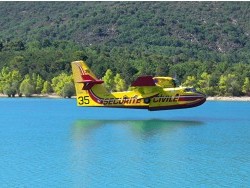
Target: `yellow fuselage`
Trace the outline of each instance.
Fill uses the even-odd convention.
[[[188,92],[184,91],[188,88],[180,87],[175,88],[168,88],[162,89],[158,88],[158,92],[148,95],[147,94],[143,95],[140,92],[134,91],[117,92],[107,93],[106,92],[100,93],[98,89],[93,88],[89,90],[82,90],[82,92],[78,94],[77,99],[77,104],[80,106],[91,106],[108,107],[131,108],[135,108],[153,110],[179,109],[182,108],[194,107],[202,104],[206,101],[206,97],[204,95],[197,92],[188,91]]]

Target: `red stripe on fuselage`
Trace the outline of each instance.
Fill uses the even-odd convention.
[[[173,105],[169,106],[165,106],[151,107],[148,108],[149,111],[166,110],[181,109],[186,108],[190,108],[199,106],[203,104],[206,100],[206,98],[204,97],[202,98],[199,99],[201,100],[193,102],[184,104]]]
[[[94,93],[91,89],[89,90],[88,91],[88,92],[92,100],[93,100],[97,103],[99,104],[103,104],[103,99],[98,97],[98,96],[94,94]]]
[[[193,101],[198,99],[202,99],[205,97],[203,96],[179,96],[179,101]]]

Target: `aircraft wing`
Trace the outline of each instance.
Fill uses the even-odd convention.
[[[131,85],[131,89],[139,94],[139,98],[146,98],[154,96],[158,94],[162,89],[162,88],[156,85],[154,81],[152,76],[139,76]]]

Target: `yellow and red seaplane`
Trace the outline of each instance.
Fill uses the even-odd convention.
[[[77,97],[77,106],[102,107],[129,108],[142,109],[147,109],[151,111],[160,110],[167,110],[174,109],[189,108],[198,106],[202,104],[206,101],[206,96],[201,93],[196,91],[195,88],[185,87],[179,86],[177,87],[175,79],[171,77],[164,77],[142,76],[139,77],[131,84],[130,91],[116,92],[109,92],[105,87],[104,81],[98,79],[88,67],[85,62],[81,61],[75,61],[71,63],[72,65],[73,75]]]

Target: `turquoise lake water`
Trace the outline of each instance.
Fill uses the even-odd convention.
[[[199,107],[188,109],[152,112],[144,110],[113,109],[103,108],[88,108],[76,107],[75,99],[33,99],[18,98],[14,99],[0,99],[0,187],[117,187],[250,187],[250,102],[207,102]]]

